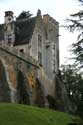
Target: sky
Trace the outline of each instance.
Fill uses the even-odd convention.
[[[78,12],[79,11],[81,7],[79,3],[78,4],[77,0],[0,0],[0,23],[3,23],[4,21],[4,12],[10,10],[14,12],[14,16],[18,16],[24,9],[24,11],[28,11],[28,10],[34,15],[36,15],[38,9],[40,9],[42,13],[42,15],[47,14],[48,14],[56,20],[58,21],[60,26],[66,22],[64,21],[68,16],[69,18],[69,15],[75,12]],[[59,38],[60,54],[60,64],[63,64],[70,63],[71,61],[69,63],[68,59],[69,58],[71,58],[71,53],[69,52],[71,44],[75,41],[76,41],[76,34],[73,34],[69,32],[65,29],[64,28],[60,28],[59,31],[60,36]]]

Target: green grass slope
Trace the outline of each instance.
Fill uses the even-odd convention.
[[[29,106],[22,105],[16,104],[2,104],[1,102],[0,107],[0,125],[67,125],[67,124],[72,122],[72,119],[70,115],[60,112],[58,112],[46,109],[40,108]]]

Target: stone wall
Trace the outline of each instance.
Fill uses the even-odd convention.
[[[45,95],[42,90],[42,86],[40,81],[39,81],[37,77],[38,75],[38,67],[37,67],[33,65],[32,65],[26,61],[21,59],[22,58],[17,58],[19,57],[12,54],[14,53],[7,53],[7,51],[0,48],[0,60],[1,62],[0,79],[1,82],[0,83],[5,83],[7,87],[6,90],[6,91],[3,90],[5,89],[2,89],[2,93],[4,93],[7,97],[7,93],[8,93],[8,100],[2,100],[5,98],[4,95],[0,95],[0,99],[2,103],[2,101],[8,102],[17,103],[28,104],[32,105],[45,106],[45,97],[46,99]],[[3,80],[5,76],[5,81],[3,81]],[[1,68],[3,65],[4,68]],[[6,94],[5,92],[8,91],[7,92]],[[43,103],[42,101],[43,99]]]
[[[42,65],[46,74],[49,78],[49,79],[53,79],[55,75],[55,73],[58,74],[59,68],[59,37],[58,39],[59,35],[59,26],[58,22],[48,15],[44,15],[43,18],[41,14],[40,11],[38,15],[37,13],[36,21],[32,36],[30,40],[30,43],[28,44],[17,46],[15,47],[19,50],[23,49],[26,54],[28,53]],[[41,38],[41,39],[39,42],[38,36],[42,37]],[[38,44],[40,43],[41,45]],[[41,57],[41,62],[40,60]]]
[[[10,90],[10,98],[11,102],[23,103],[35,105],[42,106],[48,105],[47,95],[48,97],[48,95],[54,98],[55,98],[55,92],[56,84],[54,80],[55,74],[55,73],[58,74],[59,64],[59,50],[58,33],[59,27],[58,22],[48,15],[44,15],[42,18],[41,12],[42,11],[38,10],[36,21],[32,36],[29,44],[21,45],[15,47],[8,47],[3,45],[2,50],[0,47],[0,60],[4,62],[3,64],[5,68],[6,80]],[[39,58],[39,54],[41,54],[41,63],[39,59]],[[39,36],[41,37],[41,40],[39,41],[38,35]],[[23,50],[23,52],[22,53],[19,51]],[[56,64],[53,64],[53,60],[54,62]],[[54,53],[53,50],[53,46],[54,48]],[[38,44],[40,43],[41,45]],[[40,67],[39,65],[40,62]],[[22,92],[24,91],[25,93]],[[39,60],[39,64],[38,62]],[[22,80],[21,78],[22,76]]]
[[[56,72],[56,74],[58,74],[59,68],[59,38],[58,40],[59,32],[59,26],[58,22],[51,17],[47,14],[48,15],[44,15],[43,17],[43,21],[45,25],[46,36],[45,47],[44,52],[45,50],[45,59],[44,57],[45,65],[46,73],[48,74],[49,78],[54,78]]]

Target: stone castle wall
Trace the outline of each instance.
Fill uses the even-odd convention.
[[[6,50],[1,47],[0,48],[0,63],[1,61],[0,69],[0,76],[1,76],[5,77],[5,81],[0,77],[0,80],[2,84],[6,84],[5,88],[0,88],[4,94],[4,90],[6,90],[6,94],[8,95],[8,100],[4,99],[5,98],[4,95],[0,95],[1,99],[2,97],[1,101],[6,102],[19,103],[35,105],[42,106],[48,106],[48,104],[47,95],[51,95],[54,99],[55,95],[55,83],[48,78],[45,74],[43,69],[42,68],[29,63],[21,58],[20,58],[12,53],[12,50],[10,54],[9,51]],[[4,73],[2,75],[3,70],[4,69]],[[5,67],[3,69],[1,67]]]

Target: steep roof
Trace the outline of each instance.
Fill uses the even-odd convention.
[[[4,40],[4,24],[0,24],[0,41],[3,40]]]
[[[27,19],[23,19],[15,22],[15,41],[14,46],[21,45],[29,43],[33,33],[36,21],[36,17],[32,17],[34,18]]]

